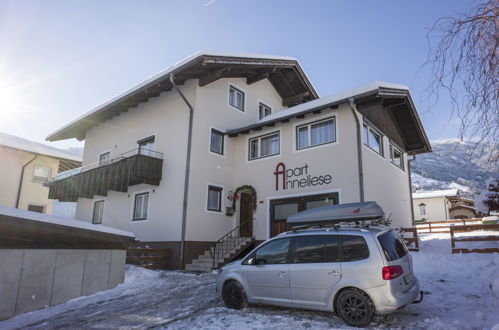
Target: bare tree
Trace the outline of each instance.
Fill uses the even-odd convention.
[[[430,83],[426,91],[427,99],[433,107],[437,103],[442,91],[449,95],[452,101],[452,109],[451,118],[457,118],[460,124],[459,137],[463,140],[474,140],[474,151],[488,149],[489,155],[488,160],[493,167],[497,168],[499,141],[499,111],[498,104],[499,90],[498,81],[499,77],[498,64],[499,23],[498,16],[499,0],[486,0],[476,4],[467,14],[460,14],[454,17],[443,17],[437,20],[427,34],[429,49],[428,59],[423,67],[430,67],[431,75]]]

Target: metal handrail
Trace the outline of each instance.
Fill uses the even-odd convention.
[[[148,149],[142,148],[136,148],[123,153],[111,159],[106,161],[99,161],[87,164],[83,166],[66,171],[60,173],[51,179],[48,183],[63,179],[80,173],[111,164],[139,154],[150,157],[159,159],[163,159],[163,153]]]
[[[210,253],[213,260],[213,268],[215,268],[217,262],[225,256],[229,252],[237,246],[244,240],[248,237],[240,237],[240,228],[251,223],[254,219],[250,219],[242,222],[237,226],[217,240],[210,249]]]

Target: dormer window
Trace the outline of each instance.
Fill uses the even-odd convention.
[[[245,97],[244,92],[231,85],[229,88],[229,105],[239,110],[244,111],[245,111],[244,107]]]

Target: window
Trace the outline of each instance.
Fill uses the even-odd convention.
[[[229,91],[229,105],[239,110],[244,111],[244,97],[245,99],[244,93],[240,90],[232,86],[230,86]]]
[[[256,251],[254,259],[255,260],[254,264],[284,264],[288,263],[288,254],[290,239],[286,238],[284,239],[278,239],[270,242],[266,244]]]
[[[212,129],[211,131],[210,142],[210,151],[218,154],[223,155],[224,153],[224,134],[216,129]]]
[[[426,215],[426,205],[423,203],[422,203],[419,205],[420,215],[424,216],[422,215]]]
[[[355,261],[365,259],[369,257],[369,251],[366,243],[362,236],[346,236],[346,235],[342,237],[343,261]]]
[[[96,201],[94,204],[93,216],[92,221],[93,224],[102,224],[103,219],[104,205],[104,201]]]
[[[34,168],[33,181],[44,183],[48,182],[50,178],[51,174],[51,168],[38,165],[34,165]]]
[[[314,146],[319,145],[330,143],[336,141],[335,130],[335,118],[331,118],[296,127],[297,129],[297,149],[302,149]]]
[[[273,155],[280,154],[280,139],[279,132],[275,132],[268,135],[253,138],[249,140],[249,160],[266,157]]]
[[[40,213],[44,213],[45,211],[45,207],[44,205],[28,204],[28,211],[30,211]]]
[[[403,153],[401,149],[392,144],[390,144],[390,158],[392,163],[398,167],[402,169],[404,169],[403,157]]]
[[[133,219],[134,221],[139,220],[146,220],[148,215],[149,196],[149,192],[145,192],[147,193],[140,193],[135,195],[134,206]]]
[[[145,155],[150,156],[154,156],[155,152],[154,153],[155,147],[155,136],[151,136],[144,139],[137,141],[139,150],[139,153]]]
[[[272,113],[272,111],[270,107],[260,102],[259,105],[259,118],[260,120],[268,116]]]
[[[304,236],[295,238],[294,248],[292,254],[292,263],[314,263],[335,262],[339,262],[339,236],[333,235],[323,235],[319,236]]]
[[[99,160],[99,166],[102,166],[110,163],[111,161],[111,156],[110,152],[106,152],[101,154],[100,153]]]
[[[382,135],[370,127],[364,124],[363,129],[364,140],[364,144],[369,147],[373,150],[381,155],[383,154],[382,141]]]
[[[207,210],[212,211],[221,212],[221,201],[223,188],[209,185],[208,188],[207,206]]]
[[[380,243],[387,261],[393,261],[401,258],[408,254],[408,250],[406,246],[402,241],[396,232],[390,230],[378,236],[378,240]]]

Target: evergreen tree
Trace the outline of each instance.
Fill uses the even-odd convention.
[[[493,183],[489,184],[488,191],[490,192],[486,194],[486,198],[483,202],[488,208],[489,215],[492,211],[499,212],[499,179]]]

